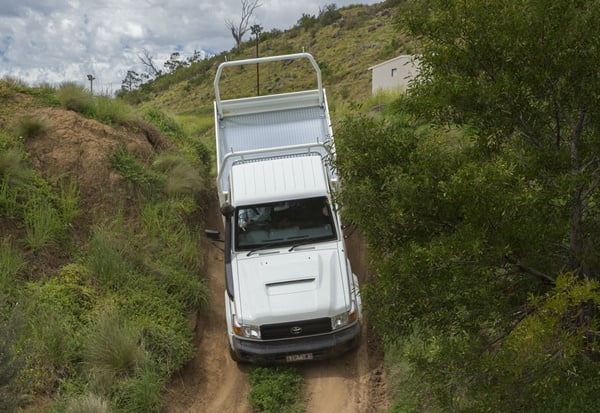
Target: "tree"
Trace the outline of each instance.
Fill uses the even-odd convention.
[[[600,86],[600,75],[593,62],[600,60],[600,33],[595,24],[600,18],[600,3],[590,0],[549,4],[543,0],[521,0],[517,2],[482,0],[469,2],[437,0],[416,1],[403,19],[411,34],[419,38],[423,46],[420,81],[414,91],[425,113],[436,113],[440,119],[476,126],[487,147],[511,146],[519,157],[521,164],[546,190],[554,193],[562,211],[570,217],[564,234],[565,266],[583,276],[600,277],[600,261],[597,257],[598,241],[594,235],[599,229],[598,189],[600,185],[600,117],[596,116]]]
[[[597,114],[600,78],[594,62],[600,60],[600,34],[593,22],[600,20],[600,3],[590,0],[557,4],[539,0],[495,1],[419,0],[407,2],[398,24],[420,41],[420,75],[408,94],[383,111],[383,120],[354,116],[338,127],[336,145],[340,175],[344,185],[341,201],[346,219],[357,224],[369,241],[374,281],[361,290],[369,317],[387,343],[401,359],[404,376],[417,378],[414,384],[417,410],[448,411],[585,411],[600,403],[599,351],[600,297],[600,203],[600,118]]]
[[[249,30],[250,19],[254,13],[256,9],[263,5],[257,0],[241,0],[242,7],[240,20],[236,23],[229,19],[226,20],[226,27],[230,30],[233,37],[236,43],[236,47],[239,48],[241,44],[243,37]]]
[[[175,71],[180,67],[184,67],[188,64],[184,61],[180,60],[181,56],[179,52],[173,52],[170,56],[170,57],[164,64],[167,73],[171,73]]]
[[[146,68],[146,70],[150,77],[155,78],[161,75],[162,72],[156,68],[153,57],[147,49],[143,49],[142,54],[137,56],[141,62]]]
[[[132,70],[128,70],[126,75],[122,82],[121,90],[128,92],[132,91],[136,89],[141,85],[142,79],[140,75],[136,72]]]

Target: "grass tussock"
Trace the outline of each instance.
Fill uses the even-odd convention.
[[[206,190],[206,183],[200,174],[199,169],[181,155],[173,153],[163,153],[157,157],[153,163],[153,168],[167,175],[167,177],[164,188],[165,193],[170,197],[174,197],[187,195],[194,196],[199,195]]]
[[[88,110],[88,112],[84,114],[103,123],[111,125],[126,125],[132,118],[134,113],[131,107],[121,100],[115,99],[108,96],[95,96],[92,104]]]
[[[58,241],[64,230],[64,226],[60,214],[53,206],[43,199],[32,199],[28,204],[25,210],[24,219],[25,223],[26,235],[24,241],[27,246],[34,250],[37,250],[53,244]]]
[[[58,100],[63,108],[80,113],[85,113],[90,111],[93,103],[93,96],[83,87],[73,82],[66,82],[61,85],[56,92]]]
[[[108,307],[98,315],[97,320],[93,323],[84,345],[84,362],[94,378],[99,390],[111,389],[115,379],[132,376],[141,368],[147,357],[146,353],[140,344],[140,330],[125,320],[115,308]]]
[[[90,393],[75,397],[68,401],[65,409],[65,413],[110,413],[114,410],[110,409],[110,405],[107,399],[101,396],[99,396],[93,393]]]
[[[9,147],[0,153],[0,181],[6,182],[8,184],[16,185],[25,183],[31,179],[33,175],[33,171],[26,165],[24,152],[19,148]]]
[[[21,273],[26,268],[26,262],[23,255],[20,250],[15,247],[10,237],[5,237],[0,240],[0,291],[9,292],[12,296],[15,292],[16,286]]]
[[[46,121],[36,116],[32,115],[26,115],[21,117],[17,120],[15,125],[14,130],[15,135],[28,139],[34,139],[42,136],[46,134],[48,130],[48,125]]]

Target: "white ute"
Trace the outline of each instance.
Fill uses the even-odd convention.
[[[227,62],[220,64],[215,79],[215,121],[217,156],[217,183],[225,230],[226,319],[231,356],[234,360],[257,363],[272,363],[322,359],[335,356],[358,345],[361,327],[362,310],[357,278],[352,272],[346,253],[341,222],[332,195],[333,189],[338,185],[336,172],[330,164],[335,152],[325,92],[322,86],[320,69],[310,53],[295,54]],[[222,70],[227,67],[307,58],[317,73],[317,89],[295,92],[221,100],[219,86]],[[219,232],[207,230],[207,235],[214,239],[219,239]]]

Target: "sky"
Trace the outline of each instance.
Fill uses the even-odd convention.
[[[195,50],[214,55],[234,47],[234,41],[226,25],[226,20],[239,21],[241,14],[241,0],[4,0],[0,0],[0,78],[10,77],[20,79],[33,86],[48,83],[55,86],[66,81],[73,81],[89,86],[87,74],[94,75],[94,91],[109,94],[119,90],[128,70],[144,73],[139,57],[146,49],[159,69],[175,50],[184,58],[192,56]],[[256,9],[250,24],[260,24],[266,32],[274,28],[284,30],[294,26],[303,13],[315,15],[326,6],[333,3],[340,7],[352,4],[374,4],[383,0],[260,0],[262,6]]]

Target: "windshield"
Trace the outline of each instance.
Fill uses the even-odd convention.
[[[334,223],[330,207],[326,197],[312,198],[240,207],[236,209],[235,220],[236,224],[235,231],[235,246],[237,250],[246,250],[272,246],[293,245],[299,242],[306,243],[313,241],[320,241],[337,239]]]

